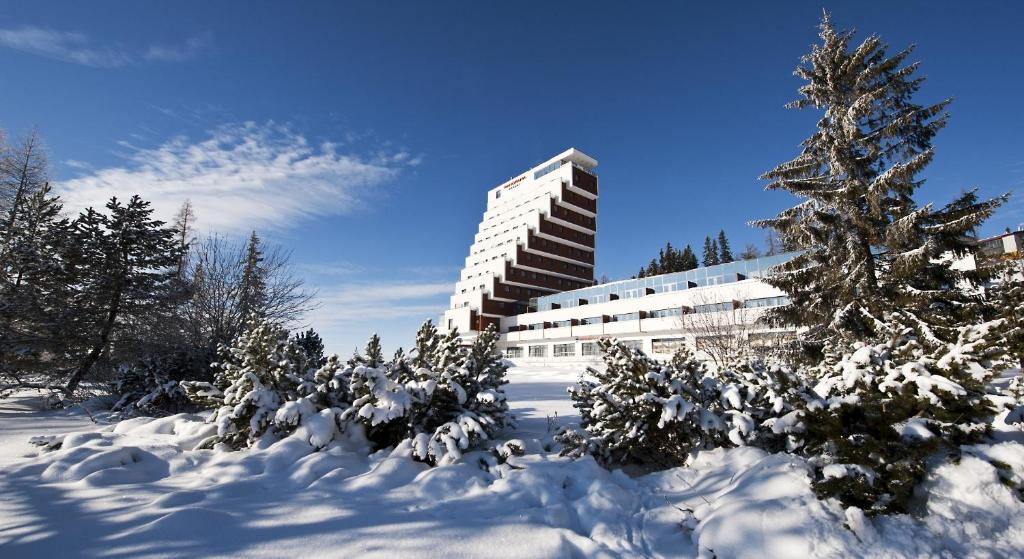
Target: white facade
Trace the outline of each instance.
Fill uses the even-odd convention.
[[[625,280],[591,288],[565,292],[539,300],[540,311],[502,318],[500,345],[508,359],[517,364],[571,365],[579,363],[594,364],[600,361],[595,342],[601,338],[612,337],[636,346],[655,358],[669,358],[682,343],[696,351],[699,357],[713,359],[731,344],[772,345],[792,337],[793,329],[770,329],[757,321],[766,309],[789,303],[784,293],[758,278],[772,266],[789,259],[793,254],[788,254],[697,269],[692,271],[635,280]],[[718,337],[733,337],[736,342],[722,342]]]
[[[496,322],[504,316],[524,309],[529,298],[592,284],[593,274],[593,247],[541,231],[543,223],[592,237],[596,233],[596,175],[592,172],[598,161],[575,149],[569,149],[488,191],[487,206],[450,300],[450,305],[439,322],[442,329],[456,328],[466,337],[473,337],[484,323]],[[559,243],[562,254],[546,253],[528,243],[531,237]],[[595,180],[593,191],[578,186],[573,178],[574,169],[582,169]],[[544,268],[533,267],[516,257],[524,253],[534,254],[546,261]],[[537,280],[538,273],[545,279]],[[520,278],[516,274],[531,276]]]

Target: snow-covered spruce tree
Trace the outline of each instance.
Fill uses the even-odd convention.
[[[368,340],[365,350],[364,362],[366,366],[374,368],[379,367],[384,364],[385,360],[384,359],[379,336],[375,332]]]
[[[997,330],[1001,338],[1001,344],[1006,350],[1014,365],[1024,370],[1024,262],[1018,261],[1005,266],[999,279],[988,292],[988,301],[995,310],[995,317],[1002,320]]]
[[[427,320],[421,326],[417,332],[415,342],[415,346],[411,361],[413,368],[417,369],[431,366],[431,361],[438,343],[438,332],[431,320]]]
[[[783,243],[803,251],[766,280],[786,292],[793,304],[776,309],[768,318],[805,327],[804,339],[819,367],[808,371],[821,377],[817,390],[827,405],[808,405],[804,450],[818,467],[815,485],[820,496],[830,496],[876,513],[906,510],[913,488],[924,476],[924,458],[941,449],[956,453],[960,442],[981,435],[995,411],[988,396],[995,337],[977,288],[984,272],[953,270],[950,260],[969,251],[970,235],[1006,198],[979,201],[975,192],[967,192],[944,207],[918,206],[912,197],[923,182],[918,176],[933,157],[932,138],[946,124],[948,100],[925,107],[911,101],[924,79],[913,76],[918,64],[904,65],[911,48],[889,57],[881,40],[873,35],[851,50],[852,33],[837,31],[826,16],[821,25],[820,40],[795,73],[806,81],[793,108],[813,108],[825,112],[798,157],[764,174],[769,189],[783,189],[803,199],[800,204],[756,225],[778,231]]]
[[[188,399],[185,391],[179,384],[180,379],[194,377],[194,371],[201,366],[192,359],[192,355],[185,351],[173,354],[154,355],[143,358],[132,364],[125,364],[120,367],[113,391],[119,396],[119,400],[111,409],[119,418],[128,418],[138,416],[165,416],[192,410],[197,406]]]
[[[324,353],[324,345],[321,337],[314,329],[310,328],[304,332],[293,335],[294,342],[303,349],[310,365],[318,367],[323,366],[327,360]]]
[[[993,399],[979,378],[987,378],[998,353],[986,331],[994,323],[962,328],[960,338],[935,360],[916,337],[914,325],[899,322],[907,315],[893,314],[882,328],[890,333],[886,341],[874,344],[856,342],[833,363],[823,362],[818,368],[818,382],[813,391],[821,399],[807,406],[803,434],[804,450],[820,473],[814,485],[819,496],[839,498],[844,504],[857,506],[870,513],[906,512],[915,487],[927,473],[927,459],[941,450],[956,456],[960,444],[975,441],[990,431],[991,418],[998,412],[997,399]]]
[[[443,463],[458,459],[462,453],[492,438],[512,422],[502,387],[506,382],[504,366],[496,349],[497,332],[492,328],[481,333],[468,352],[460,345],[458,333],[452,330],[442,338],[428,321],[418,334],[416,355],[410,360],[399,352],[392,361],[375,367],[359,364],[346,370],[350,376],[351,406],[338,416],[343,428],[353,423],[361,425],[367,438],[377,448],[392,447],[407,439],[412,441],[414,459],[433,464]]]
[[[659,467],[682,466],[693,451],[715,447],[753,444],[773,448],[798,445],[790,437],[800,429],[800,414],[788,400],[800,392],[798,378],[785,371],[757,366],[746,366],[740,370],[714,374],[684,347],[667,363],[655,362],[639,351],[612,340],[598,341],[606,366],[605,372],[589,368],[587,375],[596,380],[583,379],[569,391],[581,416],[581,429],[566,428],[555,437],[563,446],[563,455],[592,454],[604,464],[635,463]]]
[[[772,218],[753,223],[778,232],[783,243],[803,251],[766,280],[787,293],[793,304],[777,309],[774,318],[810,327],[805,339],[818,344],[838,338],[857,340],[877,334],[875,326],[886,312],[905,311],[929,349],[937,349],[956,338],[955,327],[977,317],[977,297],[959,287],[977,282],[977,272],[951,270],[948,256],[965,254],[969,249],[967,234],[985,220],[1005,199],[979,201],[972,190],[940,210],[917,206],[912,196],[924,182],[917,176],[933,158],[932,137],[946,124],[948,99],[929,106],[916,105],[911,99],[925,78],[913,76],[919,64],[903,65],[913,49],[909,48],[889,57],[880,38],[873,35],[851,50],[852,32],[836,31],[827,15],[821,23],[821,44],[815,45],[794,73],[807,82],[799,89],[801,97],[787,107],[825,111],[813,134],[803,142],[801,155],[762,175],[770,190],[786,190],[804,201]]]
[[[413,440],[413,456],[432,465],[458,459],[463,452],[489,440],[512,423],[503,387],[507,383],[505,366],[497,349],[498,332],[494,325],[489,325],[484,331],[480,332],[467,352],[458,346],[458,335],[454,329],[436,345],[434,377],[418,386],[414,429],[417,433]]]
[[[304,395],[315,393],[304,351],[289,338],[288,331],[264,319],[258,322],[229,348],[225,348],[215,368],[219,370],[218,381],[227,386],[223,389],[206,382],[183,382],[182,386],[191,399],[201,404],[218,406],[211,419],[217,426],[217,435],[202,444],[207,448],[222,442],[236,450],[253,444],[266,434],[273,423],[277,412],[286,402],[298,400]]]

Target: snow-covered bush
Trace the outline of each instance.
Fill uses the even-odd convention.
[[[962,327],[957,341],[938,352],[929,352],[918,340],[918,329],[906,324],[906,317],[895,312],[885,318],[889,339],[880,343],[857,342],[832,352],[839,359],[824,362],[813,372],[817,379],[814,391],[819,400],[807,405],[803,436],[804,450],[818,470],[814,487],[819,496],[839,498],[846,506],[857,506],[870,513],[906,512],[915,488],[927,473],[928,460],[941,451],[956,456],[961,444],[977,441],[990,432],[991,422],[1002,406],[991,386],[995,352],[988,333],[993,324]]]
[[[112,408],[115,416],[123,419],[142,415],[147,416],[165,416],[192,410],[196,407],[188,398],[184,390],[179,384],[182,380],[199,376],[205,367],[200,363],[201,357],[183,352],[178,354],[154,355],[143,358],[132,364],[120,366],[113,388],[119,399]]]
[[[756,363],[718,373],[712,372],[684,347],[667,363],[656,362],[639,351],[611,339],[598,341],[607,368],[603,371],[588,368],[587,377],[569,391],[581,416],[580,428],[565,428],[555,437],[563,446],[563,455],[592,454],[605,464],[635,463],[666,467],[684,464],[693,451],[717,447],[755,444],[771,448],[785,446],[799,413],[787,398],[793,398],[800,385],[792,374],[778,367],[769,368]]]
[[[217,436],[205,442],[204,447],[223,442],[237,449],[251,444],[265,434],[273,423],[278,410],[287,402],[315,392],[304,350],[290,339],[287,331],[268,321],[262,321],[241,336],[232,347],[223,349],[220,363],[215,364],[216,373],[214,383],[186,382],[182,384],[189,397],[198,402],[218,405],[211,419],[218,427]]]
[[[506,368],[496,349],[497,331],[492,326],[480,333],[467,352],[459,345],[457,332],[453,331],[442,337],[427,322],[418,334],[416,355],[410,362],[399,356],[390,363],[376,367],[356,366],[351,375],[352,406],[341,415],[341,422],[356,422],[363,425],[368,439],[378,448],[393,446],[405,439],[412,439],[413,455],[416,459],[433,464],[457,460],[464,451],[480,445],[508,426],[511,420],[502,386],[506,383]]]
[[[493,327],[481,332],[468,350],[461,346],[456,331],[441,337],[428,321],[421,330],[413,360],[398,351],[392,361],[386,363],[381,356],[379,337],[372,336],[365,355],[357,355],[344,365],[336,354],[326,358],[320,368],[315,370],[304,352],[284,330],[267,323],[258,324],[226,351],[214,383],[184,383],[190,397],[217,409],[211,420],[218,425],[218,435],[203,444],[207,447],[223,442],[236,449],[249,446],[269,434],[276,437],[301,436],[315,448],[323,448],[340,433],[355,429],[376,449],[391,447],[409,439],[415,459],[432,464],[449,462],[460,458],[463,452],[490,440],[512,422],[502,386],[506,383],[506,368],[496,349],[498,334]]]

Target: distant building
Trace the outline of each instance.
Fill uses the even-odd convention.
[[[977,266],[984,266],[1012,259],[1019,259],[1024,257],[1024,230],[1023,231],[1009,232],[977,241],[974,253],[975,262]]]
[[[490,324],[500,325],[501,319],[527,312],[530,299],[589,286],[594,284],[594,252],[596,228],[598,180],[593,170],[598,161],[576,149],[569,149],[488,191],[487,206],[451,299],[450,307],[441,319],[442,329],[455,328],[470,337]]]
[[[557,364],[599,361],[596,339],[613,336],[656,357],[668,357],[684,343],[710,359],[735,340],[748,345],[770,345],[792,336],[792,329],[770,329],[755,320],[768,308],[788,304],[784,293],[760,280],[769,267],[791,259],[791,253],[700,268],[683,272],[594,285],[594,261],[598,190],[597,161],[579,150],[569,149],[488,191],[487,207],[440,326],[444,329],[457,328],[467,341],[492,323],[501,330],[500,348],[515,362]]]

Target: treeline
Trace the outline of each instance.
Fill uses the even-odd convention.
[[[201,379],[209,375],[209,365],[217,346],[234,340],[252,320],[265,318],[282,323],[294,321],[310,308],[312,296],[290,272],[289,253],[266,246],[254,232],[244,244],[213,234],[199,241],[195,234],[196,214],[187,200],[171,224],[154,218],[151,204],[136,195],[127,200],[112,198],[100,209],[88,208],[73,216],[65,212],[61,201],[51,190],[47,160],[39,135],[34,133],[12,144],[0,133],[0,376],[0,395],[20,387],[53,388],[70,397],[83,381],[112,378],[117,370],[143,360],[159,359],[174,377]]]
[[[795,246],[792,242],[780,238],[775,230],[769,229],[766,235],[764,252],[752,243],[748,243],[738,255],[734,257],[730,243],[724,231],[720,230],[716,237],[706,236],[703,245],[702,255],[699,261],[691,245],[687,244],[681,251],[672,246],[671,242],[667,242],[665,247],[659,250],[659,255],[654,258],[633,277],[638,278],[690,270],[702,266],[709,266],[773,255],[794,250]]]

